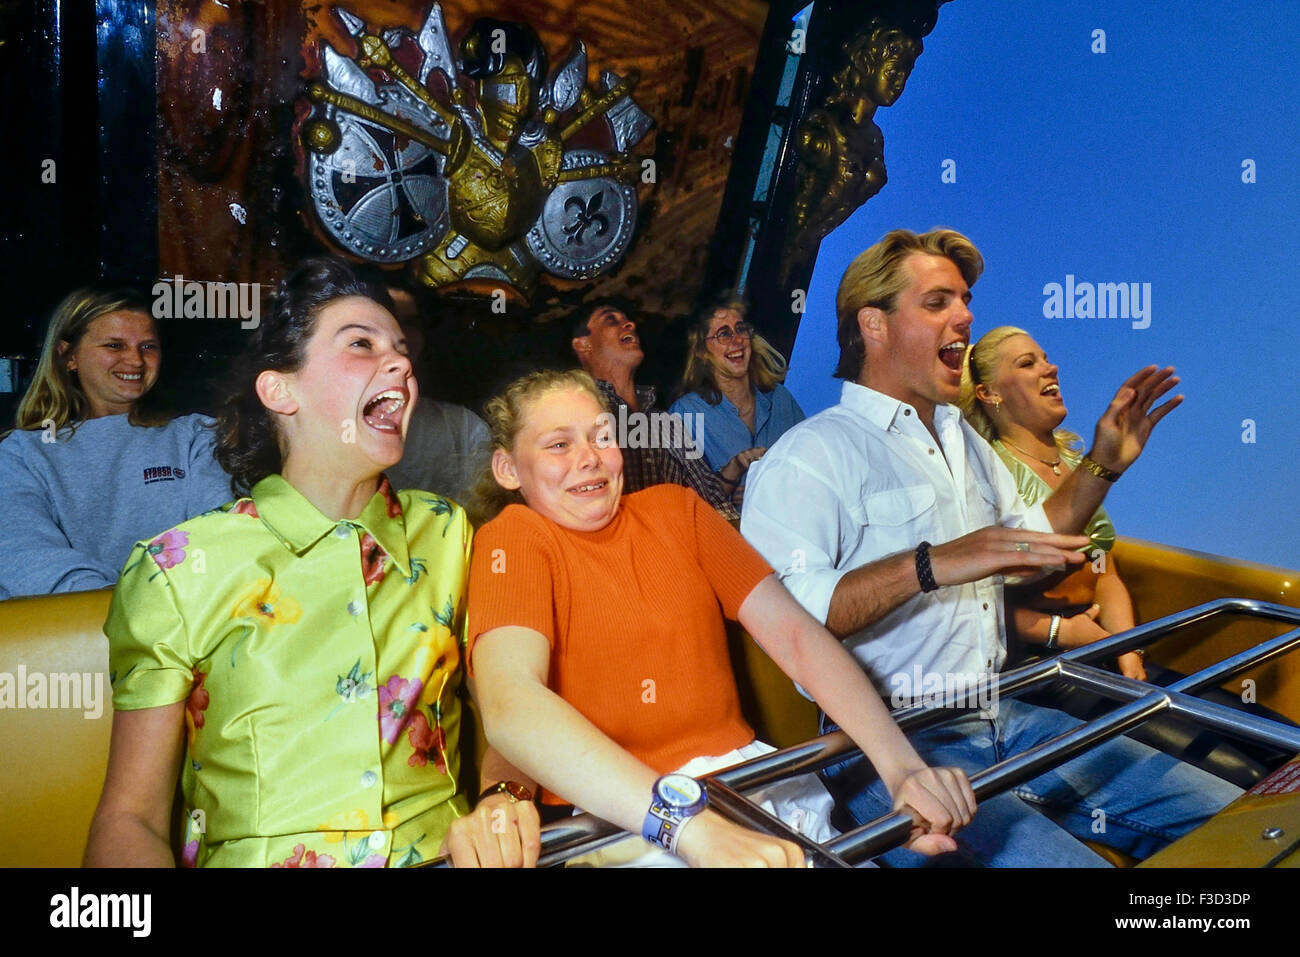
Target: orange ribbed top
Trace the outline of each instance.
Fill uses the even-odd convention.
[[[548,685],[620,746],[662,774],[697,756],[721,754],[751,742],[755,734],[743,719],[727,649],[723,615],[734,619],[746,597],[772,570],[751,546],[692,490],[667,483],[624,496],[613,522],[590,534],[561,527],[523,505],[510,506],[476,533],[470,580],[468,655],[472,671],[473,644],[479,635],[501,626],[524,626],[545,635],[552,645]]]

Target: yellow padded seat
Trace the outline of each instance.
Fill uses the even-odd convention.
[[[111,691],[107,673],[107,641],[102,632],[112,590],[0,601],[0,681],[13,685],[19,675],[88,675],[99,682],[99,716],[85,717],[85,708],[21,708],[0,705],[0,867],[78,866],[104,779],[112,721]],[[1239,595],[1295,604],[1298,573],[1127,540],[1116,549],[1117,560],[1135,598],[1142,621],[1220,596]],[[742,708],[760,738],[780,748],[816,737],[817,710],[738,625],[729,628],[729,637]],[[1277,624],[1238,621],[1217,626],[1209,633],[1158,642],[1155,651],[1160,662],[1189,672],[1285,629]],[[1300,656],[1290,655],[1254,670],[1250,676],[1258,679],[1261,702],[1297,719],[1294,691],[1300,687]],[[467,707],[462,739],[462,780],[471,795],[477,788],[476,764],[483,752],[481,725]]]
[[[106,590],[11,600],[0,603],[0,681],[16,682],[20,675],[40,675],[47,684],[56,675],[90,675],[90,689],[98,688],[98,717],[87,717],[84,699],[80,708],[38,708],[0,707],[0,789],[4,811],[0,815],[0,867],[79,866],[90,824],[102,788],[108,755],[112,718],[111,690],[108,679],[108,644],[102,630],[113,590]]]
[[[107,590],[15,599],[0,602],[0,682],[16,683],[20,676],[40,675],[47,684],[54,675],[89,675],[90,687],[98,686],[98,717],[87,717],[84,708],[35,708],[0,706],[0,867],[79,867],[93,815],[101,793],[107,764],[113,715],[111,686],[108,677],[108,642],[102,631],[113,590]],[[477,764],[483,753],[481,726],[471,708],[463,710],[462,782],[471,797],[478,793]]]
[[[817,736],[818,707],[799,693],[793,682],[738,624],[728,621],[728,639],[732,665],[738,688],[743,715],[754,729],[757,738],[779,748],[790,747]]]

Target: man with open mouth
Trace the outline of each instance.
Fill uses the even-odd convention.
[[[1023,505],[1011,474],[956,407],[971,329],[970,288],[983,270],[983,258],[969,239],[950,229],[920,234],[898,229],[857,257],[845,272],[837,296],[839,363],[835,376],[845,379],[840,403],[792,428],[751,468],[741,532],[780,573],[784,584],[814,617],[843,640],[885,697],[909,674],[994,678],[1007,659],[1001,576],[1024,576],[1081,562],[1088,539],[1079,533],[1120,475],[1139,457],[1153,428],[1182,398],[1155,404],[1179,382],[1171,369],[1144,368],[1124,383],[1097,424],[1092,447],[1052,496],[1032,508]],[[1126,738],[1120,738],[980,805],[972,824],[957,835],[959,863],[996,866],[1105,866],[1105,861],[1074,838],[1097,840],[1138,858],[1148,856],[1216,812],[1240,793],[1235,786]],[[984,710],[966,713],[910,736],[923,760],[976,772],[1076,727],[1080,722],[1062,712],[1010,699]],[[885,792],[860,757],[825,769],[826,782],[859,825],[891,811]],[[900,848],[883,856],[891,866],[917,866],[924,860]],[[1097,810],[1104,811],[1106,826],[1096,833]]]
[[[630,415],[666,415],[657,409],[655,388],[636,386],[635,373],[644,358],[636,323],[628,317],[628,308],[619,301],[602,299],[583,306],[574,318],[571,345],[583,369],[593,377],[620,421],[626,421]],[[623,450],[625,490],[630,493],[658,484],[679,484],[692,489],[725,518],[735,524],[740,517],[718,477],[696,452],[683,428],[675,432],[681,441],[643,444],[619,441]]]

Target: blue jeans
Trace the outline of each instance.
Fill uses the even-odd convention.
[[[1142,859],[1191,830],[1242,793],[1238,787],[1125,737],[1119,737],[1007,792],[981,803],[971,824],[956,834],[959,851],[932,859],[900,847],[880,857],[887,866],[1106,867],[1107,862],[1074,838],[1093,840]],[[1064,712],[1002,698],[995,720],[970,713],[908,735],[921,757],[931,766],[958,766],[971,775],[1082,724]],[[868,762],[860,756],[825,768],[822,777],[836,799],[860,825],[892,811],[892,800]],[[822,716],[824,730],[836,727]]]

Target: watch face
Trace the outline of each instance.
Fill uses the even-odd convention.
[[[533,799],[531,793],[522,785],[513,781],[502,782],[501,789],[513,799],[519,802],[529,802]]]
[[[668,806],[678,808],[685,808],[695,805],[701,800],[703,793],[701,785],[694,779],[684,774],[670,774],[660,778],[656,785],[656,792],[659,798]]]

